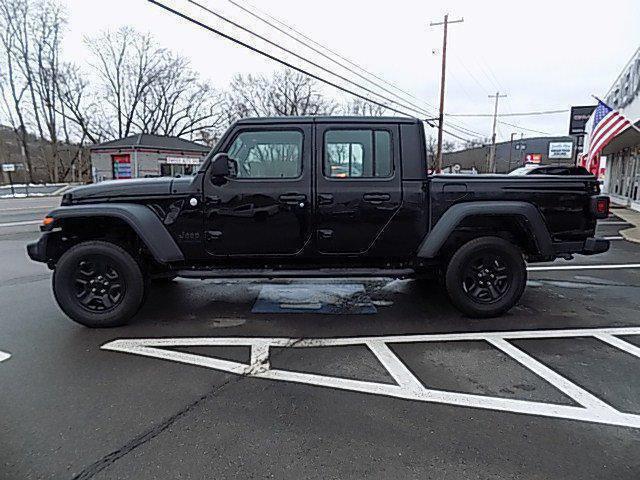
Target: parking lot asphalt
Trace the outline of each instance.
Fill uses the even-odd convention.
[[[613,239],[611,250],[603,255],[536,265],[521,303],[503,318],[471,321],[455,311],[438,285],[387,279],[348,281],[363,284],[377,314],[251,313],[263,283],[255,281],[179,281],[153,289],[140,313],[128,327],[92,331],[70,322],[52,299],[49,270],[26,259],[25,244],[38,236],[36,224],[8,225],[37,220],[60,199],[13,200],[0,207],[0,479],[79,478],[111,479],[220,478],[271,478],[604,479],[637,479],[640,472],[640,382],[639,367],[640,328],[640,245]],[[617,238],[624,225],[615,217],[602,222],[597,234]],[[567,332],[558,339],[544,332],[560,329]],[[589,267],[565,271],[555,267]]]

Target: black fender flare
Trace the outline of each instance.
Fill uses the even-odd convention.
[[[145,205],[125,203],[110,204],[106,203],[84,205],[64,206],[55,209],[47,215],[54,219],[53,227],[60,219],[72,218],[110,217],[120,219],[130,226],[145,244],[157,262],[164,264],[175,262],[184,261],[184,255],[157,215]]]
[[[551,236],[541,214],[533,204],[525,202],[515,201],[480,201],[455,204],[446,211],[425,237],[419,248],[417,258],[434,258],[439,252],[451,234],[464,219],[471,216],[517,216],[525,219],[529,231],[539,252],[543,256],[554,256],[553,243]]]

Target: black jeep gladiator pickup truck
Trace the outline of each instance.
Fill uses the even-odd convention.
[[[608,216],[609,197],[601,196],[598,181],[592,176],[428,175],[425,134],[421,120],[398,118],[288,117],[240,120],[229,129],[193,177],[110,181],[76,188],[63,196],[62,205],[45,217],[40,240],[27,246],[29,256],[53,269],[53,291],[60,308],[75,321],[90,327],[121,326],[139,310],[152,281],[173,278],[245,278],[378,276],[422,278],[434,273],[441,278],[454,305],[468,316],[489,317],[505,313],[521,298],[527,279],[526,263],[602,253],[610,247],[606,240],[594,238],[597,219]]]

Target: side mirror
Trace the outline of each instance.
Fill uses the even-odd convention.
[[[211,176],[220,178],[225,177],[231,175],[230,164],[231,160],[226,153],[219,153],[212,159],[211,172]]]

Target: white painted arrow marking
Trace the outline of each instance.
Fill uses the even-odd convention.
[[[616,337],[623,335],[640,335],[640,327],[620,328],[491,332],[322,339],[261,338],[211,338],[118,339],[103,345],[101,349],[140,355],[199,366],[250,377],[299,383],[411,400],[574,420],[636,428],[640,428],[640,415],[621,412],[611,406],[513,345],[509,340],[520,339],[570,338],[595,338],[608,344],[640,358],[640,348]],[[573,406],[447,391],[426,388],[391,349],[390,345],[403,343],[469,341],[484,341],[498,349],[581,405]],[[271,347],[309,348],[330,346],[367,346],[395,381],[395,385],[271,368],[268,360]],[[166,348],[191,346],[251,346],[251,363],[249,364],[170,350]]]
[[[11,356],[11,354],[1,351],[0,352],[0,362],[2,362],[9,359]]]

